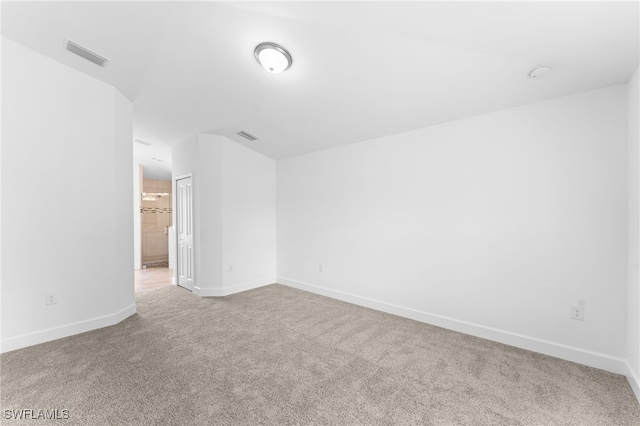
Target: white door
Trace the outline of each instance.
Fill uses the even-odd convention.
[[[193,291],[194,287],[194,259],[193,236],[193,186],[191,177],[188,177],[176,180],[176,189],[177,193],[176,204],[176,223],[177,227],[176,231],[177,249],[177,269],[178,285]]]

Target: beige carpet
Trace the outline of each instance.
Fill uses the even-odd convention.
[[[488,425],[640,425],[640,407],[624,377],[352,305],[278,285],[273,285],[223,298],[199,298],[176,286],[138,293],[138,314],[118,325],[1,355],[1,395],[3,424],[20,424],[5,419],[5,409],[69,409],[69,419],[55,422],[30,420],[23,424],[106,425],[250,425],[329,424],[334,425],[453,424]]]

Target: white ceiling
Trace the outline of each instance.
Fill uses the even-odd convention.
[[[627,2],[295,2],[2,2],[2,32],[5,36],[118,88],[134,105],[134,136],[158,146],[173,144],[199,132],[221,134],[270,157],[277,159],[396,133],[546,99],[628,81],[639,62],[639,2]],[[253,56],[254,47],[264,41],[278,42],[293,55],[293,66],[283,74],[272,75],[262,69]],[[102,69],[62,49],[65,36],[111,59],[107,67]],[[528,79],[527,72],[539,63],[553,64],[553,71],[542,79]],[[250,143],[234,134],[243,129],[261,138]]]

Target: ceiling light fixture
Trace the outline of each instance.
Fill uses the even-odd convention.
[[[258,45],[255,49],[254,54],[259,63],[268,71],[272,73],[279,73],[284,71],[291,67],[292,63],[292,58],[289,52],[281,46],[275,43],[270,42],[266,42]]]

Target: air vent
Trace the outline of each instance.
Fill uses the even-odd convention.
[[[108,60],[108,59],[68,39],[65,39],[66,49],[71,52],[76,54],[89,61],[101,67],[105,66]]]
[[[259,138],[245,131],[240,131],[236,133],[236,134],[250,141],[254,141],[259,139]]]
[[[134,142],[145,146],[149,146],[152,144],[143,140],[138,139],[134,139]]]

